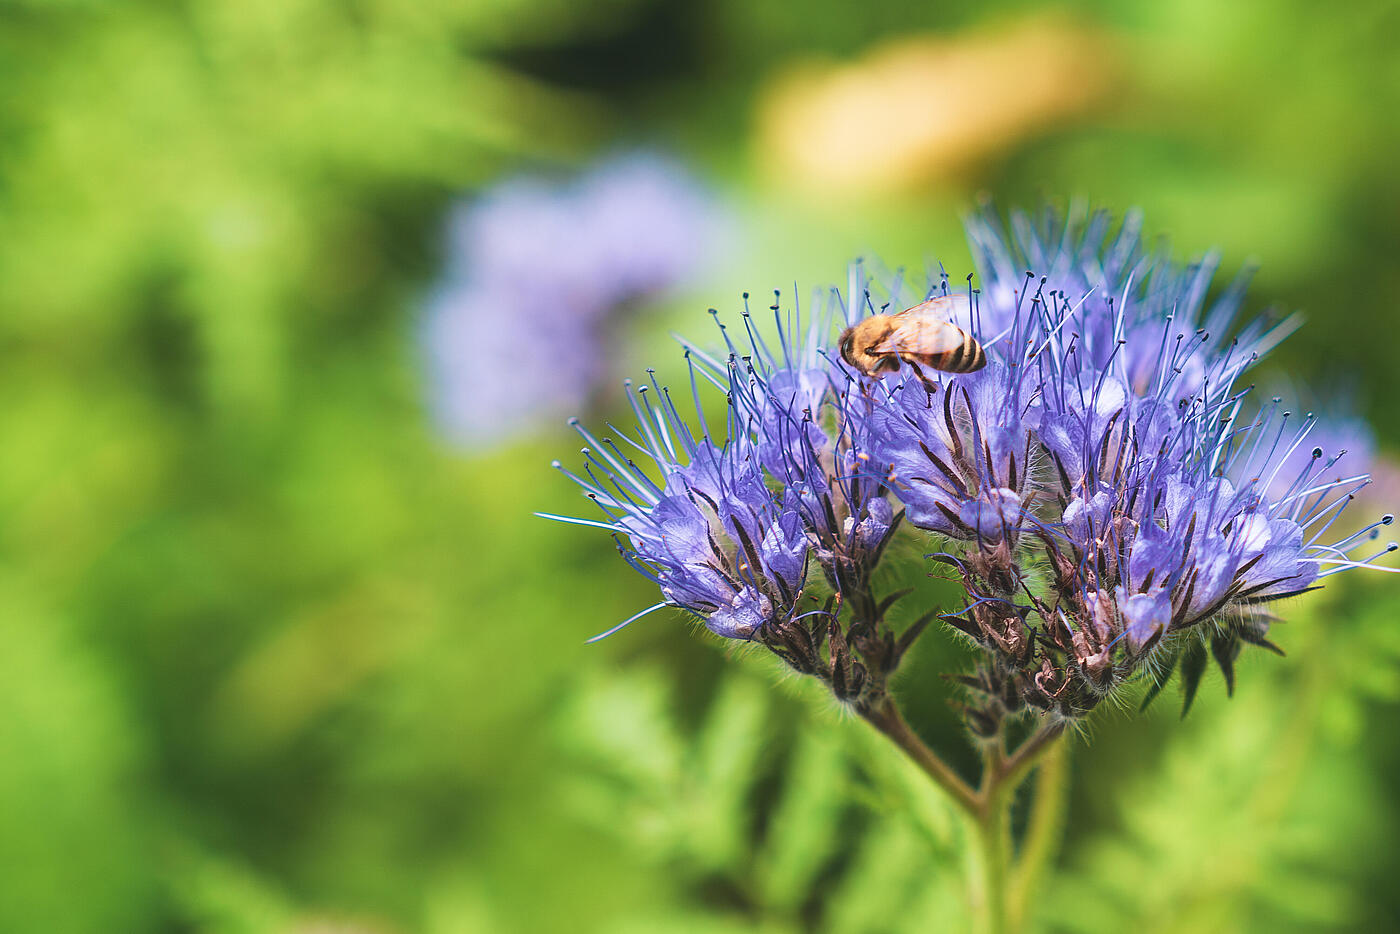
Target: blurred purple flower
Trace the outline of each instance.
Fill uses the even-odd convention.
[[[606,340],[629,303],[683,283],[697,273],[718,242],[722,218],[712,196],[678,164],[648,154],[632,154],[603,161],[569,184],[535,178],[513,178],[455,210],[449,223],[447,272],[428,305],[423,334],[435,413],[446,435],[471,447],[491,444],[583,407],[610,372]]]

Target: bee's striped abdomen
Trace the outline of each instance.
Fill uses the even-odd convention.
[[[901,355],[909,362],[921,364],[940,371],[952,373],[965,373],[977,371],[984,367],[987,361],[984,349],[971,335],[958,329],[962,339],[960,343],[949,350],[939,353],[919,353],[907,352]]]
[[[964,333],[964,344],[959,348],[960,358],[958,368],[953,372],[971,372],[979,370],[987,364],[984,348],[970,334]]]

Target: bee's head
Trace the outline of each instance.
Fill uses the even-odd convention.
[[[853,358],[854,352],[854,327],[849,327],[841,333],[838,342],[838,346],[840,354],[845,361],[852,366],[857,366]]]

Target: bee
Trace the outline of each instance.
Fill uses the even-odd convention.
[[[981,369],[987,362],[985,351],[975,338],[950,321],[954,311],[968,309],[968,298],[962,294],[936,297],[893,315],[874,315],[841,332],[838,345],[841,356],[852,367],[870,376],[896,371],[902,361],[911,365],[918,377],[931,392],[937,387],[920,371],[920,365],[951,373],[967,373]]]

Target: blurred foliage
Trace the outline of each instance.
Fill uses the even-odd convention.
[[[959,871],[964,832],[959,814],[902,755],[861,724],[834,710],[821,711],[823,698],[803,689],[805,704],[774,697],[772,670],[740,672],[724,678],[696,730],[677,729],[674,692],[653,673],[583,687],[564,722],[566,745],[577,749],[567,796],[579,814],[671,870],[678,893],[674,922],[648,916],[646,924],[689,931],[701,916],[751,930],[918,931],[934,916],[955,928],[968,924]]]
[[[706,305],[734,309],[738,291],[838,282],[851,255],[965,269],[956,214],[982,189],[1008,202],[1081,193],[1114,208],[1137,204],[1188,253],[1220,242],[1230,262],[1262,258],[1256,301],[1302,306],[1312,321],[1272,365],[1347,388],[1392,452],[1400,427],[1394,339],[1400,234],[1397,5],[1367,0],[1326,16],[1310,4],[1078,3],[1071,18],[1113,43],[1126,72],[1093,110],[1006,142],[976,164],[861,199],[767,185],[755,103],[794,67],[855,60],[891,39],[1009,29],[1041,5],[665,3],[661,0],[432,2],[150,0],[124,4],[7,2],[0,37],[0,392],[0,604],[3,608],[0,930],[286,932],[959,930],[963,923],[959,826],[903,762],[836,710],[756,657],[729,658],[677,620],[656,616],[593,648],[581,641],[653,600],[600,537],[532,520],[530,510],[572,511],[579,503],[545,465],[572,445],[562,434],[471,459],[451,452],[428,428],[415,333],[449,202],[524,164],[565,168],[616,140],[662,140],[711,169],[749,220],[750,236],[719,281],[651,312],[618,350],[619,369],[675,358],[667,330],[704,334]],[[1105,712],[1079,748],[1062,871],[1046,885],[1042,917],[1050,930],[1390,930],[1400,913],[1395,847],[1400,742],[1390,728],[1400,697],[1395,591],[1376,579],[1298,602],[1278,637],[1288,659],[1245,656],[1235,700],[1209,679],[1185,725],[1165,703],[1144,718]],[[898,684],[911,716],[930,740],[970,758],[937,673],[959,662],[951,642],[933,635]]]
[[[1394,809],[1360,742],[1368,704],[1400,700],[1400,638],[1374,614],[1386,604],[1349,594],[1315,600],[1288,627],[1294,663],[1285,667],[1256,662],[1248,672],[1251,690],[1204,716],[1169,726],[1172,734],[1152,758],[1151,768],[1128,777],[1109,806],[1116,811],[1109,830],[1081,836],[1067,871],[1053,893],[1050,912],[1069,931],[1099,931],[1125,924],[1148,931],[1385,929],[1394,907],[1368,902],[1353,880],[1372,871],[1366,853],[1383,847]],[[1080,796],[1098,792],[1092,777],[1081,776]],[[1328,625],[1342,611],[1349,611],[1348,627]]]

